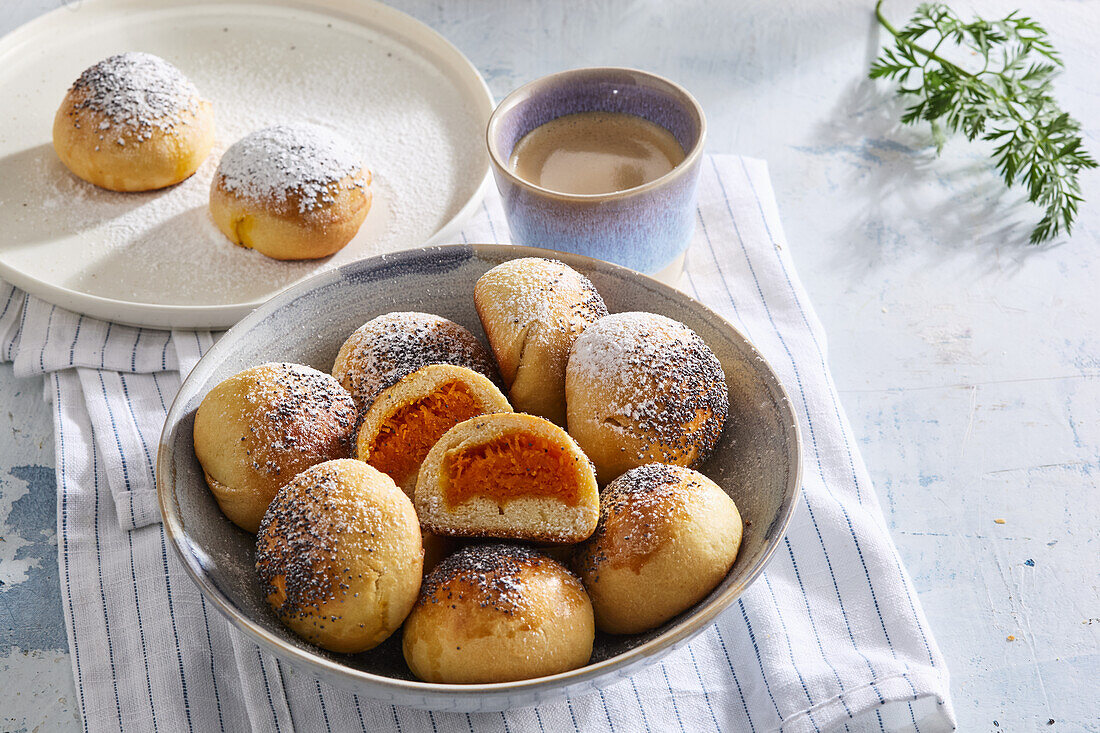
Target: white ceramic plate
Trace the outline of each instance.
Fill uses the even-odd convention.
[[[100,318],[150,327],[227,328],[278,291],[320,271],[366,257],[450,239],[481,200],[491,179],[481,138],[493,100],[480,74],[458,50],[427,26],[397,11],[369,0],[285,0],[233,3],[192,0],[90,0],[46,14],[0,40],[0,277],[58,306]],[[374,205],[357,237],[340,252],[324,260],[293,263],[278,262],[232,244],[215,229],[207,208],[209,184],[223,149],[250,131],[279,122],[321,123],[349,137],[374,175]],[[193,178],[161,192],[126,194],[104,191],[73,177],[55,156],[51,143],[52,118],[68,87],[83,69],[108,55],[130,50],[152,52],[177,65],[215,106],[217,141],[214,151]]]

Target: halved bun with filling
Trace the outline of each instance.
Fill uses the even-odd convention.
[[[438,439],[454,426],[470,418],[480,415],[513,411],[505,397],[488,378],[467,368],[445,364],[434,364],[418,369],[381,393],[364,415],[357,433],[355,456],[387,474],[411,497],[415,487],[421,464]]]
[[[599,514],[599,497],[594,468],[579,447],[565,431],[543,418],[517,413],[504,413],[474,417],[451,428],[433,447],[422,464],[413,499],[423,528],[438,534],[522,539],[554,543],[575,543],[587,538],[595,530]]]

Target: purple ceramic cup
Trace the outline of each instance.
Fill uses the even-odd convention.
[[[491,115],[487,130],[488,150],[514,243],[576,253],[610,261],[675,284],[682,272],[684,257],[695,227],[696,190],[706,131],[704,112],[692,95],[675,83],[650,73],[626,68],[584,68],[550,75],[524,85],[507,96]],[[516,143],[534,128],[563,115],[591,111],[631,113],[666,128],[677,139],[687,156],[670,172],[644,185],[621,191],[599,194],[570,194],[545,189],[515,175],[508,164]]]

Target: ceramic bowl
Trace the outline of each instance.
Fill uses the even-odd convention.
[[[319,275],[274,297],[226,333],[205,355],[184,382],[168,414],[158,451],[156,480],[166,532],[185,569],[207,599],[252,641],[300,668],[334,684],[391,703],[433,709],[496,711],[543,702],[613,683],[665,655],[702,631],[756,579],[781,540],[799,494],[800,440],[796,419],[785,391],[757,350],[725,320],[680,292],[625,268],[580,256],[507,245],[454,245],[419,249],[359,261]],[[421,310],[448,317],[484,337],[473,303],[474,282],[487,270],[508,259],[552,254],[590,277],[612,311],[643,310],[663,314],[691,326],[710,346],[723,365],[730,390],[730,416],[716,451],[700,469],[733,496],[747,525],[739,556],[725,580],[700,603],[655,630],[632,636],[597,635],[593,657],[586,667],[549,677],[499,684],[454,685],[423,683],[412,677],[403,660],[399,631],[378,648],[358,655],[334,654],[312,646],[283,628],[263,599],[254,569],[254,538],[225,519],[206,486],[193,450],[193,415],[206,393],[222,380],[247,367],[270,361],[293,361],[329,371],[340,345],[355,328],[377,315],[396,310]]]
[[[487,128],[487,144],[497,185],[514,243],[576,253],[612,261],[674,284],[683,270],[684,255],[695,227],[696,189],[706,134],[705,116],[700,105],[688,91],[663,77],[638,70],[612,67],[569,70],[535,80],[510,93],[494,111]],[[575,112],[621,112],[639,116],[670,131],[685,151],[685,159],[667,174],[636,188],[605,194],[567,194],[543,188],[514,175],[508,163],[515,145],[524,135],[550,120]]]

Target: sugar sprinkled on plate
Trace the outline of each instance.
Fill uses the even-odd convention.
[[[462,207],[481,183],[484,171],[480,115],[454,76],[441,64],[383,31],[308,13],[291,25],[284,17],[227,10],[215,17],[184,15],[172,21],[190,38],[187,55],[157,45],[147,49],[170,59],[214,106],[217,139],[212,154],[189,180],[154,193],[125,194],[102,190],[73,178],[48,144],[51,120],[61,93],[89,62],[114,52],[94,33],[83,39],[77,63],[67,35],[30,50],[10,72],[29,80],[21,91],[44,124],[18,132],[23,154],[9,158],[4,177],[19,186],[0,185],[0,251],[6,263],[32,277],[92,295],[142,303],[191,306],[243,303],[262,299],[317,272],[366,257],[422,245]],[[342,251],[322,260],[283,263],[231,243],[215,226],[208,211],[210,184],[225,148],[255,130],[287,123],[320,125],[345,138],[372,176],[372,208],[359,234]],[[289,44],[297,47],[288,59]]]

